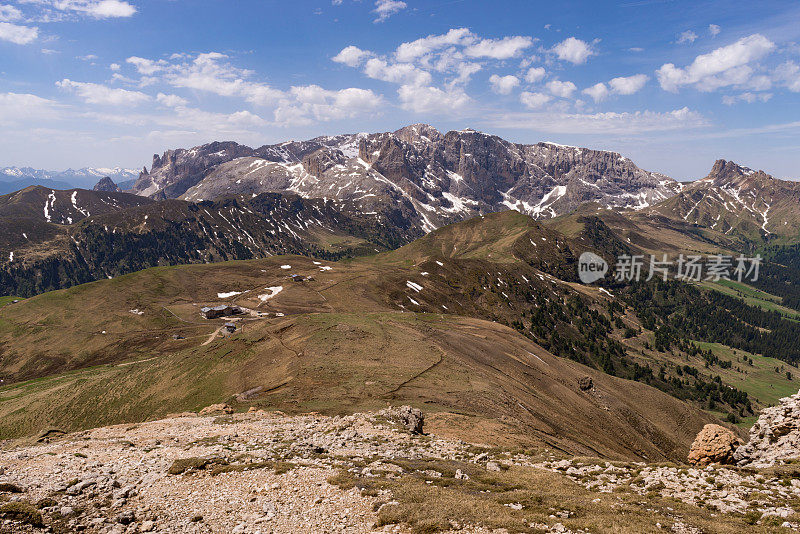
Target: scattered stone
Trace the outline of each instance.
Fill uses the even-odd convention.
[[[741,443],[740,439],[730,430],[717,424],[707,424],[698,434],[691,447],[688,457],[689,463],[700,466],[706,466],[713,463],[724,465],[732,465],[734,462],[734,454]]]

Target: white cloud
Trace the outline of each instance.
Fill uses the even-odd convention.
[[[373,114],[383,106],[383,98],[369,90],[357,88],[349,88],[336,91],[325,89],[316,85],[310,85],[290,88],[289,95],[294,98],[283,101],[275,111],[275,119],[280,124],[288,125],[307,124],[313,119],[320,121],[327,121],[354,117],[366,114]]]
[[[721,31],[721,29],[719,25],[714,24],[710,24],[708,28],[709,34],[713,37],[717,36]]]
[[[501,115],[487,121],[490,125],[498,127],[528,129],[548,133],[593,134],[603,135],[614,134],[636,134],[650,132],[680,130],[707,126],[709,122],[700,114],[685,107],[664,113],[646,110],[633,112],[611,112],[591,114],[577,114],[542,112],[536,113],[520,113]]]
[[[541,67],[531,67],[527,72],[525,76],[525,81],[531,84],[537,83],[546,77],[546,73],[545,69]]]
[[[636,93],[642,89],[649,79],[648,75],[640,74],[630,76],[628,77],[616,77],[609,81],[609,86],[614,93],[622,95],[630,95]]]
[[[76,59],[78,59],[82,61],[93,61],[99,58],[98,57],[98,56],[94,54],[85,54],[87,55],[80,56],[76,56]]]
[[[420,113],[446,114],[456,110],[464,109],[471,101],[468,95],[459,89],[451,89],[446,91],[435,87],[423,87],[408,85],[399,87],[398,94],[401,102],[401,106],[405,109]]]
[[[0,5],[0,21],[11,22],[20,20],[22,17],[22,13],[19,9],[12,5]]]
[[[121,66],[117,63],[112,63],[109,65],[109,69],[115,72],[119,71],[121,68]]]
[[[32,94],[10,93],[0,93],[0,125],[9,125],[18,121],[27,121],[33,119],[45,119],[52,120],[54,117],[54,111],[58,108],[58,104],[54,101],[42,98]]]
[[[38,28],[19,25],[6,22],[0,22],[0,40],[4,40],[15,44],[22,45],[28,44],[34,41],[38,38]]]
[[[455,45],[467,45],[473,43],[476,39],[475,35],[470,32],[468,28],[450,29],[446,34],[436,35],[432,35],[409,42],[404,42],[396,49],[395,54],[396,59],[401,62],[410,62],[436,51]]]
[[[546,86],[550,93],[556,96],[563,98],[570,98],[577,89],[576,85],[569,81],[554,80],[547,83]]]
[[[430,84],[432,80],[430,73],[420,69],[409,63],[401,63],[389,64],[384,60],[376,58],[372,58],[366,62],[364,69],[364,73],[371,78],[399,84],[426,85]]]
[[[489,79],[493,91],[498,94],[506,95],[511,93],[515,87],[516,87],[520,84],[520,80],[516,76],[510,75],[504,76],[500,76],[494,73]]]
[[[477,42],[466,47],[464,52],[467,56],[477,58],[483,57],[501,60],[516,57],[524,50],[532,46],[534,41],[531,37],[525,36],[510,36],[499,39],[484,39]]]
[[[679,35],[677,39],[677,43],[681,44],[686,43],[692,43],[699,37],[694,31],[688,30],[683,32]]]
[[[463,62],[458,64],[456,68],[455,68],[457,76],[451,80],[450,85],[454,86],[457,85],[462,85],[468,83],[472,75],[478,72],[482,69],[482,65],[475,63]]]
[[[358,67],[366,57],[370,57],[371,53],[352,45],[344,48],[335,56],[331,59],[335,62],[344,64],[350,67]]]
[[[148,76],[164,70],[168,63],[163,60],[155,61],[148,59],[135,56],[127,58],[126,62],[133,65],[139,73]]]
[[[44,0],[43,3],[61,11],[74,12],[87,15],[98,19],[131,17],[137,12],[136,8],[128,2],[120,0]]]
[[[213,52],[198,55],[190,61],[176,64],[169,64],[165,65],[161,62],[155,63],[149,60],[137,61],[137,67],[141,73],[145,74],[149,72],[156,73],[163,71],[165,79],[168,83],[176,87],[198,90],[228,97],[241,97],[255,105],[268,105],[273,104],[283,97],[284,93],[265,84],[247,80],[253,75],[252,71],[240,69],[223,62],[229,56]],[[140,65],[144,67],[143,71]]]
[[[556,45],[552,49],[559,59],[570,62],[574,64],[582,64],[586,62],[588,58],[596,54],[589,43],[574,37],[570,37]]]
[[[520,95],[520,99],[521,103],[530,109],[539,109],[552,100],[552,96],[543,93],[531,92],[522,92]]]
[[[690,65],[682,69],[671,63],[664,64],[656,73],[662,89],[676,93],[681,86],[692,85],[702,91],[709,91],[727,85],[737,85],[746,83],[753,71],[747,64],[758,60],[769,54],[775,48],[775,44],[765,37],[759,34],[755,34],[740,39],[733,44],[718,48],[710,53],[698,56]]]
[[[769,93],[757,93],[745,92],[738,95],[727,95],[723,96],[722,101],[725,104],[731,106],[738,102],[754,103],[755,102],[766,102],[770,100],[773,94]]]
[[[176,108],[181,107],[185,107],[189,104],[187,100],[177,95],[171,94],[158,93],[156,97],[157,102],[167,107]]]
[[[783,82],[788,89],[793,92],[800,92],[800,67],[792,61],[786,61],[777,68],[775,72],[775,76],[777,80]]]
[[[65,79],[55,83],[57,86],[68,91],[74,92],[87,103],[91,104],[121,106],[122,105],[136,105],[150,100],[152,98],[143,93],[119,88],[112,88],[99,84],[73,81],[69,79]]]
[[[398,0],[376,0],[375,4],[375,8],[373,11],[378,17],[372,22],[376,23],[380,23],[385,21],[393,15],[408,7],[405,2]]]
[[[591,97],[595,102],[599,102],[608,97],[609,91],[608,87],[603,83],[598,83],[584,90],[581,92]]]

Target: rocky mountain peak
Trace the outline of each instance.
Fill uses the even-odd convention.
[[[98,181],[98,182],[93,188],[94,191],[111,192],[120,192],[121,190],[117,184],[113,182],[110,177],[104,177]]]
[[[422,123],[418,123],[404,127],[393,132],[399,139],[407,143],[416,144],[414,143],[423,142],[428,143],[440,141],[443,136],[437,129],[430,125]]]

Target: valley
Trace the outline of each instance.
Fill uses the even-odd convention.
[[[665,480],[673,479],[657,465],[682,465],[700,430],[719,423],[740,441],[762,411],[797,391],[800,325],[794,282],[800,280],[791,211],[781,210],[788,223],[754,230],[751,217],[762,201],[748,180],[775,180],[732,164],[717,162],[709,178],[687,185],[644,174],[623,157],[564,147],[516,146],[471,130],[442,135],[416,124],[392,134],[341,136],[256,150],[223,143],[167,153],[139,177],[140,195],[122,191],[109,179],[95,188],[58,191],[36,186],[0,197],[0,254],[9,256],[0,269],[0,292],[14,296],[0,298],[0,437],[13,448],[42,436],[78,435],[111,425],[149,424],[224,403],[227,411],[294,416],[350,417],[353,413],[376,414],[390,406],[409,405],[424,409],[427,428],[438,438],[500,451],[525,450],[538,469],[550,469],[564,459],[590,458],[648,467]],[[631,254],[766,255],[761,277],[754,281],[615,281],[615,259]],[[485,191],[489,174],[496,192],[508,164],[508,185],[535,178],[529,166],[552,150],[557,153],[551,177],[557,194],[539,190],[536,202]],[[583,285],[578,279],[578,257],[588,250],[613,267],[598,284]],[[570,185],[604,172],[620,172],[620,165],[636,184],[614,177],[612,189],[587,196]],[[719,220],[698,215],[734,186],[747,205]],[[702,499],[666,492],[689,507],[675,520],[707,525]],[[493,156],[469,173],[469,162],[447,163],[455,145],[475,155],[481,147]],[[647,492],[635,475],[626,475],[632,500]],[[419,161],[427,161],[429,183],[413,181]],[[375,490],[402,496],[406,487],[380,483]],[[587,477],[570,475],[569,483],[588,484],[591,467],[579,462]],[[779,184],[771,188],[770,206],[789,188]],[[734,506],[733,525],[754,511]],[[422,521],[412,514],[388,524]],[[651,178],[667,189],[649,192]],[[687,212],[684,200],[704,198]],[[330,481],[348,478],[325,471]],[[216,306],[222,316],[205,317]]]

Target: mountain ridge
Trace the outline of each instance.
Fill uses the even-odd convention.
[[[591,200],[609,207],[642,209],[676,194],[681,188],[676,181],[664,175],[643,170],[618,153],[544,143],[529,145],[512,143],[499,137],[469,129],[441,133],[428,124],[413,124],[392,132],[347,134],[263,146],[255,149],[231,142],[216,142],[188,149],[169,150],[154,156],[150,171],[144,168],[132,190],[138,194],[159,198],[182,198],[196,201],[243,194],[258,194],[262,192],[291,192],[304,197],[333,198],[362,201],[364,213],[370,213],[380,203],[401,203],[406,206],[410,222],[426,232],[446,224],[481,214],[506,209],[516,209],[539,219],[562,215]]]

